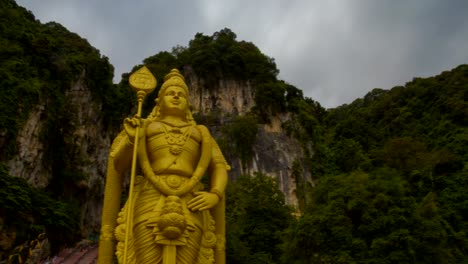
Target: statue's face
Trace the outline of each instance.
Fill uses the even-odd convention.
[[[176,86],[171,86],[167,88],[166,89],[162,98],[162,104],[161,111],[165,112],[166,111],[172,112],[173,113],[178,112],[185,113],[188,107],[187,96],[184,89],[180,87]]]

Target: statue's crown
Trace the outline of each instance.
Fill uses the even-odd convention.
[[[164,82],[162,85],[158,95],[160,95],[162,91],[171,86],[175,86],[183,88],[188,96],[188,87],[185,82],[185,79],[181,73],[176,69],[172,69],[164,78]]]

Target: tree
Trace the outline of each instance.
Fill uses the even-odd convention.
[[[228,141],[233,143],[233,154],[237,155],[241,161],[242,166],[245,168],[249,162],[252,158],[253,152],[252,148],[254,143],[255,143],[258,130],[258,124],[256,118],[253,116],[248,115],[246,116],[239,116],[234,119],[231,124],[223,126],[224,133],[228,136]]]
[[[456,263],[463,258],[459,246],[451,241],[452,237],[459,237],[445,221],[441,213],[436,194],[431,192],[426,195],[422,200],[418,201],[407,187],[406,181],[396,169],[383,168],[367,173],[355,171],[349,174],[327,177],[312,191],[313,202],[296,224],[290,226],[285,233],[283,246],[284,254],[282,258],[285,263],[446,263]]]
[[[247,263],[251,264],[260,263],[278,263],[281,253],[279,246],[281,242],[281,232],[288,227],[292,220],[291,209],[285,204],[284,195],[278,188],[277,183],[271,178],[259,172],[252,176],[244,175],[229,185],[227,193],[227,210],[226,214],[227,222],[227,263]]]

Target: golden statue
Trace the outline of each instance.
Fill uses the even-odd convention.
[[[147,68],[143,67],[130,77],[130,83],[138,93],[138,114],[133,118],[124,119],[124,130],[114,139],[109,156],[100,240],[98,264],[113,263],[114,252],[119,263],[137,264],[150,263],[158,264],[195,263],[225,263],[224,241],[225,229],[223,193],[227,184],[227,171],[229,167],[218,146],[206,127],[196,124],[191,113],[188,100],[188,89],[183,76],[175,68],[166,76],[157,97],[155,106],[151,114],[145,119],[140,118],[142,101],[146,94],[156,86],[156,81]],[[123,177],[131,168],[131,174],[129,195],[124,207],[120,210]],[[205,174],[210,177],[208,190],[203,192],[203,185],[200,181]],[[142,176],[135,176],[137,170]]]

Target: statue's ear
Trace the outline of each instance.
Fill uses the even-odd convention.
[[[160,109],[159,105],[156,99],[156,104],[152,111],[148,116],[147,118],[150,119],[155,119],[160,117]]]
[[[190,107],[188,107],[186,111],[186,119],[188,122],[192,122],[196,124],[196,123],[193,117]]]

